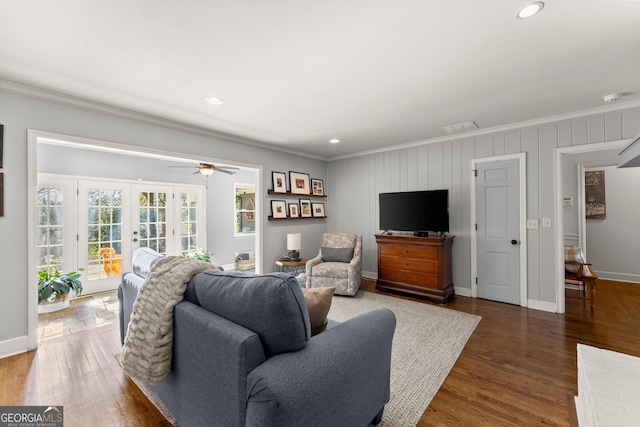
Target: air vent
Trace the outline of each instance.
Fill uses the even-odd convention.
[[[441,127],[441,128],[445,133],[450,134],[466,132],[479,129],[477,125],[473,120],[468,122],[454,124]]]

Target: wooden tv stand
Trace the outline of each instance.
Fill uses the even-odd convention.
[[[452,247],[454,236],[440,237],[417,237],[406,235],[385,235],[379,234],[375,235],[378,246],[378,275],[376,289],[381,291],[392,290],[414,294],[431,298],[445,304],[454,294],[454,286],[452,282]]]

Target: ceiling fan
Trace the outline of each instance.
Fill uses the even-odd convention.
[[[193,174],[198,174],[199,173],[207,177],[213,175],[217,171],[227,174],[232,175],[236,173],[239,168],[235,167],[226,167],[217,166],[213,164],[203,163],[199,163],[198,165],[182,166],[170,166],[168,167],[185,168],[197,168],[196,172]]]

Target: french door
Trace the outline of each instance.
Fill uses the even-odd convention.
[[[133,184],[129,182],[78,180],[78,266],[84,269],[83,287],[86,294],[116,289],[121,279],[121,274],[131,270],[132,251],[140,247],[148,247],[164,255],[184,255],[206,246],[204,190],[198,186],[180,186],[157,184]]]

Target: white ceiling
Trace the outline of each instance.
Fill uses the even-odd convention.
[[[468,0],[446,1],[424,0],[187,0],[183,1],[119,0],[0,0],[0,79],[36,87],[149,114],[248,139],[279,148],[323,158],[333,158],[352,153],[443,137],[442,126],[474,120],[481,129],[604,107],[603,96],[617,91],[627,94],[616,103],[640,104],[640,0],[547,0],[542,13],[528,20],[516,20],[515,14],[528,0]],[[224,106],[211,106],[202,99],[208,95],[225,99]],[[333,137],[342,139],[340,144],[327,143]]]

